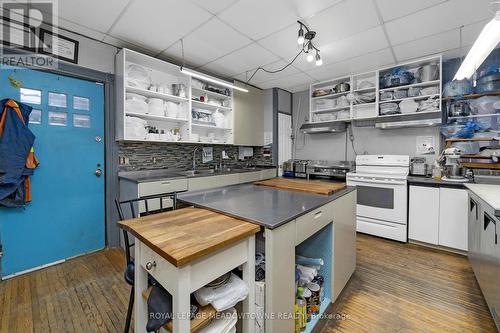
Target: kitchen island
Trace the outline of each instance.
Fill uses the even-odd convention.
[[[249,184],[241,184],[179,195],[179,200],[189,205],[207,209],[263,226],[264,230],[266,271],[265,284],[265,331],[269,333],[288,333],[294,331],[295,278],[295,253],[313,257],[320,257],[324,259],[325,291],[325,299],[321,306],[321,313],[325,310],[328,304],[335,301],[353,273],[356,261],[356,187],[348,187],[329,195],[322,195],[299,192]],[[317,318],[309,323],[306,331],[310,332],[317,321]]]

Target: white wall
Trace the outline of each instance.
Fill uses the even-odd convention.
[[[318,134],[310,135],[301,133],[298,129],[309,116],[309,106],[308,91],[293,94],[293,111],[294,131],[295,135],[294,146],[295,158],[302,159],[345,160],[346,133]],[[383,130],[372,128],[353,127],[355,149],[358,154],[398,154],[416,156],[416,140],[417,136],[433,136],[436,143],[439,147],[440,136],[438,127],[426,128],[412,128]],[[347,140],[347,160],[354,160],[355,156],[350,140]],[[425,156],[430,163],[435,159],[435,155]]]

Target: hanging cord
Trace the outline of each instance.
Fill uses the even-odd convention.
[[[353,127],[351,123],[349,126],[348,124],[348,129],[349,139],[351,142],[352,148],[355,155],[354,158],[355,159],[358,154],[355,148],[354,142],[355,138],[354,136]]]
[[[295,61],[299,56],[301,53],[305,52],[304,49],[301,49],[299,53],[293,58],[293,60],[280,69],[272,71],[259,66],[250,77],[247,81],[246,83],[248,84],[251,80],[257,73],[260,69],[261,70],[267,73],[274,74],[283,71],[295,62]]]
[[[183,38],[180,39],[181,46],[182,62],[182,68],[186,67],[185,66],[185,62],[184,49]]]

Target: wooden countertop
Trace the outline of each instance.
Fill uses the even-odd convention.
[[[282,178],[278,177],[270,179],[254,182],[255,185],[274,187],[280,189],[286,190],[299,191],[309,193],[325,195],[330,195],[338,191],[342,190],[346,188],[346,183],[336,183],[318,180],[293,179],[289,178]]]
[[[197,208],[184,208],[176,210],[118,222],[119,227],[125,229],[157,253],[176,267],[181,267],[193,261],[259,232],[260,226],[205,209]]]

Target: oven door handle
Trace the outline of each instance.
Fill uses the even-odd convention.
[[[363,180],[357,179],[347,179],[348,182],[351,182],[355,184],[349,184],[352,185],[363,185],[367,183],[373,184],[392,185],[406,185],[406,181],[400,181],[402,180],[394,181],[388,181],[368,179],[361,179]]]

